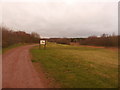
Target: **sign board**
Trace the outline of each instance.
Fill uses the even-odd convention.
[[[39,49],[43,47],[44,47],[45,50],[46,48],[47,40],[45,39],[40,39],[39,45]]]
[[[46,41],[44,40],[40,40],[40,44],[45,45],[46,43]]]

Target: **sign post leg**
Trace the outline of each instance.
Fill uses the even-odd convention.
[[[39,50],[40,48],[40,43],[39,45]]]
[[[44,45],[44,49],[46,49],[46,45]]]

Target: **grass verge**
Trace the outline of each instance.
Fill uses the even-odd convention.
[[[20,47],[18,46],[28,45],[26,44],[18,43],[20,44],[15,44],[2,49],[2,53],[4,53],[9,50],[13,48]]]
[[[50,43],[48,43],[46,50],[42,49],[42,47],[39,51],[38,47],[35,47],[31,49],[32,57],[33,55],[32,62],[35,63],[39,63],[36,65],[42,65],[42,66],[47,74],[46,73],[47,77],[49,77],[54,78],[54,82],[57,83],[59,83],[62,88],[114,88],[118,87],[118,54],[117,50],[116,52],[114,51],[102,48],[81,47],[75,46],[65,45]]]

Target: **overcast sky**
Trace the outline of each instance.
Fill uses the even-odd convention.
[[[26,1],[22,2],[22,0],[18,2],[15,1],[17,0],[11,0],[12,2],[5,0],[4,1],[2,4],[2,18],[0,18],[2,21],[4,26],[11,28],[15,30],[22,30],[30,33],[31,32],[35,32],[39,33],[42,37],[86,37],[92,35],[98,35],[98,36],[104,33],[110,34],[114,33],[117,34],[118,32],[118,3],[114,1],[114,2],[111,0],[105,0],[101,2],[95,1],[89,1],[89,2],[85,0],[87,2],[81,2],[78,0],[59,0],[53,1],[55,0],[50,1],[44,0],[46,1],[39,0],[41,1],[35,0],[34,2],[31,0],[30,0],[31,2]]]

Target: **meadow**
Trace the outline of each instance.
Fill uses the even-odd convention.
[[[42,47],[40,50],[38,46],[34,47],[30,50],[32,55],[32,64],[37,63],[37,65],[42,65],[42,67],[44,70],[46,74],[46,77],[49,77],[54,79],[53,82],[60,85],[61,88],[114,88],[118,87],[118,53],[116,50],[112,50],[104,48],[87,47],[83,46],[73,46],[61,44],[52,43],[48,43],[46,48],[45,51]],[[38,71],[39,73],[39,69],[35,69]]]

